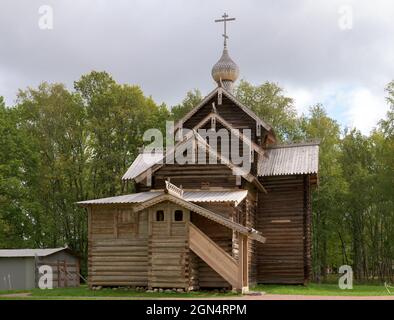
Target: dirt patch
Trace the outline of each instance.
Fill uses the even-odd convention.
[[[20,297],[22,298],[31,296],[31,293],[25,292],[27,293],[20,293],[6,294],[2,294],[1,293],[0,298],[2,297],[9,298],[16,298]]]

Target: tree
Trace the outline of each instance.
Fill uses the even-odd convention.
[[[337,266],[347,261],[346,232],[343,227],[342,223],[343,219],[342,203],[343,193],[346,189],[346,185],[342,178],[342,173],[341,168],[338,162],[340,139],[340,128],[337,122],[330,118],[322,106],[318,104],[310,108],[308,116],[302,116],[300,123],[300,127],[302,134],[304,140],[316,139],[320,140],[319,153],[319,185],[313,193],[312,200],[313,226],[312,230],[313,258],[314,273],[316,278],[320,280],[321,277],[325,278],[327,268],[331,265]]]
[[[346,211],[346,218],[352,243],[352,259],[355,276],[360,279],[368,277],[368,266],[367,259],[368,251],[367,232],[366,228],[367,224],[367,217],[370,213],[373,203],[373,195],[371,191],[371,185],[374,181],[373,166],[374,162],[373,153],[373,146],[369,138],[362,135],[360,131],[353,129],[344,136],[341,146],[341,151],[340,161],[343,172],[343,175],[347,182],[349,189],[343,206]]]
[[[186,96],[183,100],[181,104],[176,105],[171,108],[171,116],[170,116],[172,120],[176,121],[180,119],[196,106],[201,102],[202,98],[201,92],[197,89],[193,89],[195,90],[189,91],[187,92]]]
[[[37,238],[35,234],[35,230],[37,226],[37,212],[41,209],[35,194],[30,192],[30,187],[35,184],[38,178],[36,174],[37,162],[37,155],[34,149],[30,143],[27,135],[18,130],[15,110],[6,108],[2,97],[0,97],[0,247],[7,248],[29,246],[37,245]]]
[[[119,179],[138,154],[144,131],[150,128],[157,128],[164,131],[166,119],[178,120],[202,100],[200,90],[189,91],[182,103],[168,110],[165,104],[157,105],[151,97],[147,97],[138,86],[118,84],[108,73],[92,71],[75,82],[74,90],[67,90],[64,85],[43,83],[35,89],[30,88],[19,92],[17,105],[7,108],[0,97],[0,247],[49,247],[67,244],[86,257],[87,239],[86,212],[74,203],[78,201],[129,192]],[[319,170],[319,185],[313,193],[313,255],[314,273],[317,279],[325,279],[327,267],[335,269],[342,264],[351,264],[359,280],[378,279],[382,281],[393,279],[394,239],[394,81],[388,84],[386,91],[390,110],[371,135],[365,136],[356,130],[341,130],[337,122],[329,117],[321,104],[313,106],[306,115],[298,117],[292,101],[277,84],[267,82],[256,87],[243,80],[235,91],[236,96],[263,119],[271,124],[281,141],[320,139]]]
[[[78,252],[86,252],[86,221],[85,212],[76,206],[75,202],[92,194],[86,187],[87,171],[88,173],[86,149],[87,145],[87,135],[85,131],[86,114],[79,96],[71,93],[61,84],[51,84],[43,83],[36,89],[28,89],[18,93],[18,104],[14,109],[18,116],[18,128],[28,139],[38,155],[38,164],[34,171],[37,176],[35,183],[31,185],[30,192],[40,204],[40,209],[34,219],[37,225],[34,231],[37,246],[61,246],[67,244]]]
[[[88,134],[88,139],[90,170],[89,176],[94,198],[109,196],[119,193],[123,191],[120,181],[121,177],[138,154],[138,148],[143,145],[142,137],[145,130],[152,128],[163,129],[165,121],[169,114],[165,105],[158,107],[151,97],[145,97],[139,86],[120,85],[115,82],[110,75],[104,72],[93,72],[83,76],[74,84],[76,93],[82,97],[84,107],[87,113],[86,130]]]
[[[271,125],[275,131],[280,141],[288,141],[299,140],[298,123],[297,113],[293,103],[293,99],[284,95],[283,90],[276,83],[266,82],[262,85],[254,86],[246,81],[242,80],[235,90],[235,96],[244,104],[250,108],[262,119]]]

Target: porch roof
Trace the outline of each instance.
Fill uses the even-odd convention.
[[[187,209],[206,218],[224,226],[242,234],[247,236],[252,239],[260,242],[265,243],[266,239],[260,232],[255,229],[248,227],[242,225],[233,221],[232,220],[214,212],[184,199],[184,197],[178,196],[175,192],[167,191],[169,192],[157,196],[151,199],[137,205],[133,208],[134,212],[138,212],[145,209],[165,201],[169,201]]]
[[[205,202],[231,202],[236,206],[246,198],[248,191],[246,190],[213,191],[203,190],[193,191],[189,191],[185,190],[183,193],[183,199],[190,202],[202,203]],[[164,194],[166,192],[163,190],[156,190],[152,191],[144,192],[105,198],[91,200],[81,201],[77,203],[83,206],[89,205],[116,204],[135,204],[142,203]]]

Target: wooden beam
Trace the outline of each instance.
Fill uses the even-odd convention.
[[[220,247],[199,229],[191,223],[189,223],[189,241],[190,249],[220,275],[235,289],[240,290],[239,282],[238,278],[239,270],[239,264],[236,260]]]
[[[259,178],[254,178],[253,183],[259,190],[260,191],[266,194],[268,193],[267,191],[258,179]]]

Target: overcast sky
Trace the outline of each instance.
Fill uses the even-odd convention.
[[[152,95],[155,101],[173,105],[180,102],[188,90],[198,87],[205,95],[215,87],[210,74],[211,68],[220,56],[222,48],[222,25],[212,22],[226,11],[237,19],[228,26],[230,55],[240,68],[240,77],[255,84],[271,81],[277,82],[294,99],[298,112],[305,112],[311,104],[323,103],[329,114],[345,126],[356,126],[366,134],[387,111],[384,88],[394,77],[394,0],[342,0],[273,0],[242,0],[235,1],[181,0],[106,0],[0,0],[0,95],[4,96],[8,105],[14,104],[18,88],[35,87],[42,81],[65,83],[69,88],[83,74],[94,70],[106,70],[120,83],[139,84],[147,95]],[[48,4],[53,10],[53,29],[40,30],[39,21],[44,22],[38,8]]]

